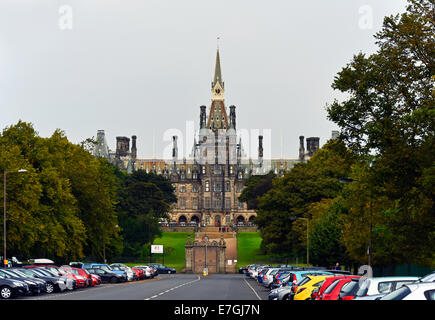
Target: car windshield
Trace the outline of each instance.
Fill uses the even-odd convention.
[[[380,300],[401,300],[411,293],[411,290],[406,286],[404,286],[380,298]]]
[[[38,269],[38,271],[40,271],[44,273],[49,276],[54,276],[58,277],[60,275],[56,272],[57,270],[55,271],[47,269]]]
[[[0,271],[0,275],[4,277],[4,278],[8,278],[9,279],[14,277],[10,275],[11,274],[6,273],[1,270]]]
[[[101,269],[105,271],[108,271],[109,272],[114,270],[110,267],[105,265],[97,265],[93,267],[100,269]]]
[[[80,275],[78,271],[79,270],[69,269],[68,271],[73,274],[76,275]]]
[[[32,272],[33,272],[37,275],[42,276],[52,276],[54,275],[50,273],[46,270],[37,269],[33,269]]]
[[[16,270],[16,272],[22,273],[26,275],[31,277],[35,277],[35,273],[32,270],[28,269],[24,269],[24,267],[22,271],[20,271]]]
[[[23,272],[20,270],[8,270],[8,272],[15,274],[18,276],[24,277],[28,277],[32,275],[28,275]]]

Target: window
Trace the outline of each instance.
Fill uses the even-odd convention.
[[[214,186],[214,191],[217,192],[221,192],[221,185],[220,183],[216,183],[215,181]]]
[[[194,184],[192,186],[192,191],[193,193],[197,193],[199,190],[199,189],[198,185]]]
[[[185,193],[186,191],[186,185],[180,185],[179,192],[181,193]]]
[[[214,208],[217,209],[221,207],[221,201],[219,200],[214,200]]]
[[[404,286],[380,298],[380,300],[401,300],[411,293],[411,290],[406,286]]]
[[[210,198],[206,197],[208,198],[205,198],[205,208],[208,209],[210,208]]]
[[[337,285],[340,281],[340,279],[335,280],[332,284],[331,284],[328,286],[324,292],[324,294],[328,294],[332,292],[333,290]]]
[[[230,169],[229,173],[231,174],[229,175],[233,175],[233,166],[230,166],[229,170]]]
[[[238,190],[235,190],[239,193],[242,192],[243,188],[243,184],[239,183],[236,188]]]
[[[202,166],[202,174],[205,175],[206,173],[206,167],[204,166]],[[206,155],[205,154],[205,156],[206,156]]]
[[[186,199],[184,198],[179,198],[179,208],[182,209],[186,209]]]
[[[225,184],[225,190],[226,192],[230,192],[231,190],[230,182],[228,180]]]
[[[242,201],[238,201],[238,209],[244,209],[244,203]]]
[[[225,198],[225,208],[230,209],[231,207],[231,202],[230,198]]]
[[[198,198],[192,198],[192,209],[196,209],[194,210],[198,209]]]
[[[210,191],[210,184],[208,180],[206,181],[205,182],[205,191],[208,192]]]
[[[378,285],[378,289],[379,293],[388,293],[392,291],[393,289],[393,282],[380,282]]]

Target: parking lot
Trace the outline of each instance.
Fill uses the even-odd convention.
[[[244,275],[236,274],[213,274],[206,277],[193,274],[162,274],[153,279],[141,280],[132,282],[116,283],[104,283],[98,286],[87,288],[81,288],[71,291],[66,291],[61,293],[43,294],[36,296],[20,296],[16,300],[252,300],[256,301],[261,300],[267,300],[268,291],[257,285],[255,282],[247,280]]]

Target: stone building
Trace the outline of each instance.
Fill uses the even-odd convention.
[[[245,180],[251,175],[267,174],[271,170],[279,176],[293,167],[295,163],[308,160],[319,148],[319,137],[306,138],[307,146],[305,151],[304,136],[300,137],[299,159],[263,159],[263,136],[258,136],[258,159],[247,158],[243,151],[241,138],[237,136],[236,125],[236,106],[230,105],[228,115],[224,100],[225,84],[222,77],[219,49],[217,50],[214,76],[211,86],[212,99],[208,114],[206,105],[200,106],[198,141],[195,139],[190,159],[178,159],[177,136],[173,137],[172,160],[154,159],[137,159],[136,136],[132,136],[132,146],[130,150],[130,139],[126,137],[116,137],[116,152],[109,151],[103,130],[99,130],[97,136],[97,145],[94,151],[95,156],[107,158],[121,169],[130,172],[134,170],[143,170],[166,176],[173,184],[178,201],[174,206],[170,215],[171,222],[186,223],[194,222],[210,226],[230,225],[242,222],[252,222],[256,215],[255,211],[247,209],[246,204],[238,200],[244,186]]]

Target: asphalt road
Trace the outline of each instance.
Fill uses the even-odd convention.
[[[18,300],[115,300],[251,300],[255,301],[262,300],[267,300],[268,292],[254,281],[246,278],[245,275],[237,274],[213,274],[206,277],[192,274],[175,274],[171,275],[160,275],[154,279],[131,282],[116,284],[103,284],[95,287],[78,289],[70,292],[47,294],[37,296],[19,297]]]

